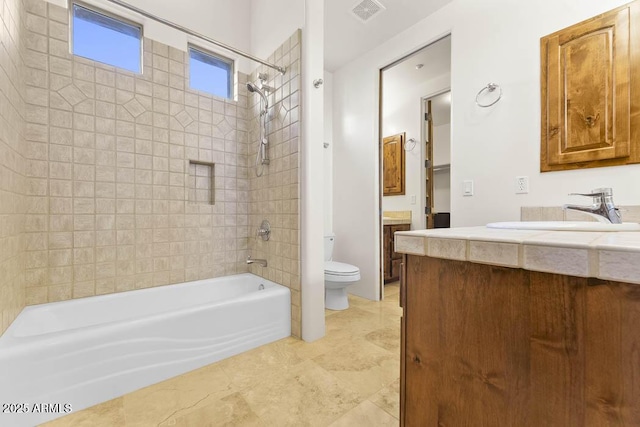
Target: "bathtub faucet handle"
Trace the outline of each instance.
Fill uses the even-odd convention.
[[[267,241],[270,239],[271,227],[269,221],[265,219],[266,220],[263,220],[260,226],[257,231],[257,235],[262,238],[263,241]]]

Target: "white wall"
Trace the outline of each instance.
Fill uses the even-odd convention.
[[[449,123],[433,126],[433,138],[434,142],[433,149],[433,164],[436,166],[443,165],[451,163],[451,124]]]
[[[539,174],[540,119],[539,42],[540,37],[623,4],[626,0],[540,0],[536,2],[454,0],[451,3],[404,32],[335,72],[334,81],[336,98],[334,108],[334,178],[334,227],[342,242],[337,248],[337,256],[360,267],[364,284],[354,292],[377,300],[379,265],[378,206],[377,105],[378,69],[452,31],[452,226],[479,225],[492,221],[518,220],[521,205],[560,205],[570,199],[567,195],[570,191],[583,191],[602,186],[614,187],[616,202],[620,204],[638,204],[640,197],[637,187],[640,177],[640,165]],[[504,91],[503,99],[492,108],[481,109],[474,104],[476,93],[489,82],[499,83]],[[517,174],[530,176],[530,194],[515,196],[513,182]],[[463,179],[475,179],[475,196],[462,198],[461,189]]]
[[[434,179],[433,195],[434,199],[434,213],[450,212],[451,200],[451,188],[450,184],[451,176],[450,169],[434,171],[433,179]]]
[[[333,74],[325,69],[324,74],[324,142],[330,145],[324,149],[324,229],[325,235],[333,232],[333,202],[332,198],[333,176]]]
[[[454,29],[453,70],[452,86],[453,123],[452,218],[454,225],[480,224],[495,221],[519,219],[519,208],[523,205],[561,205],[571,200],[566,194],[576,191],[584,191],[603,186],[613,187],[616,202],[620,204],[637,204],[640,195],[635,184],[640,178],[640,165],[591,169],[578,171],[539,173],[540,138],[540,66],[539,39],[543,36],[626,3],[618,0],[571,0],[513,4],[507,0],[498,1],[495,8],[487,8],[472,1],[459,1]],[[476,92],[489,82],[494,80],[503,86],[504,98],[492,108],[482,109],[475,106],[474,100]],[[530,176],[530,195],[514,195],[514,182],[517,175]],[[475,179],[475,197],[461,197],[461,183],[463,179]],[[492,33],[479,38],[490,27],[495,29]],[[479,19],[486,20],[482,27],[486,30],[481,34]],[[484,48],[487,43],[495,43],[491,49]]]
[[[301,90],[302,102],[302,141],[300,151],[301,179],[301,271],[302,323],[302,338],[306,341],[313,341],[324,336],[325,332],[324,311],[324,234],[322,226],[324,215],[324,164],[322,160],[324,153],[324,87],[315,88],[313,84],[314,80],[323,78],[324,68],[324,0],[305,0],[305,20],[303,33]]]
[[[250,12],[251,18],[250,22],[251,30],[250,43],[252,53],[259,57],[265,57],[269,55],[287,38],[298,28],[303,28],[305,24],[305,1],[297,0],[237,0],[229,3],[245,3],[250,6]]]
[[[383,78],[383,137],[391,136],[399,133],[406,132],[406,140],[413,138],[421,142],[421,126],[422,98],[442,92],[450,87],[450,74],[441,75],[428,80],[409,90],[399,82],[389,81],[386,71]],[[424,203],[426,190],[422,184],[425,180],[424,171],[424,145],[418,142],[413,150],[405,152],[405,195],[382,197],[382,211],[412,211],[412,229],[425,229]],[[416,204],[411,204],[411,196],[415,196]]]

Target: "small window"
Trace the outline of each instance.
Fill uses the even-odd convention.
[[[73,27],[72,48],[73,54],[103,63],[135,72],[141,73],[141,48],[142,28],[138,26],[73,3],[72,9]]]
[[[206,92],[216,96],[231,99],[233,96],[233,61],[189,46],[190,64],[190,87],[193,89]]]

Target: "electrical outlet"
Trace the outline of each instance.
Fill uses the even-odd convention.
[[[473,196],[474,192],[474,181],[472,180],[466,180],[464,181],[463,182],[463,196]]]
[[[411,205],[415,205],[416,203],[416,195],[411,195],[410,198],[410,203]]]
[[[518,194],[525,194],[529,193],[529,180],[528,176],[518,176],[516,177],[515,186],[515,193]]]

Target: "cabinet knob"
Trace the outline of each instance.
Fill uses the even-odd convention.
[[[591,115],[589,116],[584,117],[585,122],[587,126],[587,127],[591,128],[594,127],[600,116],[599,112],[596,116]]]

